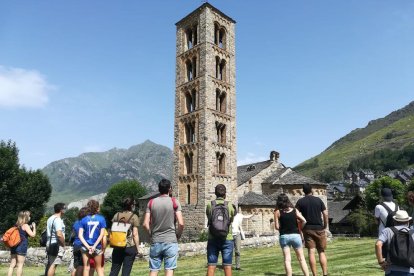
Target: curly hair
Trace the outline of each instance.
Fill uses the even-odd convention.
[[[280,210],[286,209],[290,207],[293,208],[293,205],[286,194],[282,193],[277,197],[276,206],[277,209]]]
[[[87,203],[87,207],[90,215],[94,215],[98,213],[99,211],[99,202],[95,200],[91,200]]]
[[[78,214],[78,218],[79,220],[83,218],[88,215],[89,209],[87,207],[83,207],[79,210]]]

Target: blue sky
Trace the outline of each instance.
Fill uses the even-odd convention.
[[[78,155],[87,151],[104,151],[114,147],[127,148],[149,139],[155,142],[173,148],[173,138],[175,74],[175,23],[202,4],[202,1],[177,0],[149,1],[0,1],[0,139],[15,141],[20,150],[20,162],[29,168],[41,168],[55,160]],[[361,0],[338,1],[217,1],[210,0],[211,4],[236,20],[237,150],[239,164],[267,159],[271,150],[279,150],[282,162],[289,166],[294,166],[326,149],[330,144],[355,128],[364,127],[370,120],[382,117],[414,100],[414,1],[377,1]]]

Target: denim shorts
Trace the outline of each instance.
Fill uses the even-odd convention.
[[[302,240],[300,234],[282,234],[279,239],[279,243],[282,249],[285,247],[287,247],[291,246],[295,249],[298,249],[302,247]]]
[[[28,241],[27,239],[23,239],[17,246],[11,248],[11,253],[12,255],[16,254],[17,255],[26,256],[28,248]]]
[[[149,259],[149,267],[150,271],[159,271],[161,268],[162,262],[164,259],[164,270],[173,270],[177,268],[178,250],[178,243],[153,243],[150,248]]]
[[[233,253],[234,241],[232,240],[210,239],[209,239],[207,243],[207,261],[209,266],[213,266],[217,265],[219,252],[220,253],[221,251],[222,257],[222,265],[225,266],[231,266],[232,264],[232,257]]]

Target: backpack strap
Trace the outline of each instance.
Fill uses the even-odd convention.
[[[384,207],[386,209],[387,213],[387,218],[389,213],[390,214],[392,211],[388,205],[383,202],[381,202],[380,205]],[[379,218],[381,222],[384,226],[386,226],[386,222],[384,223],[381,218],[381,215]],[[395,204],[395,208],[398,208],[397,205],[398,204]]]
[[[211,224],[211,215],[212,215],[211,213],[213,209],[214,209],[217,204],[216,200],[212,200],[211,203],[211,208],[208,220],[208,222],[207,226],[209,227]]]
[[[56,218],[57,217],[55,217],[52,222],[52,224],[49,240],[49,247],[51,243],[51,240],[54,228],[55,228],[54,223],[54,222]],[[56,234],[56,238],[57,240],[57,236]]]

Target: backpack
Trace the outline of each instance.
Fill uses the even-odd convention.
[[[127,243],[127,239],[131,226],[130,221],[134,215],[134,213],[132,213],[132,214],[127,221],[123,221],[124,219],[119,220],[119,212],[117,215],[117,221],[112,224],[109,238],[110,244],[113,247],[117,247],[119,248],[126,247]]]
[[[411,236],[412,232],[406,229],[399,230],[394,227],[390,227],[394,234],[390,241],[388,245],[388,257],[391,262],[391,264],[400,266],[405,267],[414,267],[414,242]]]
[[[47,243],[47,230],[45,229],[41,234],[39,244],[40,242],[40,246],[45,247]]]
[[[172,201],[173,205],[174,213],[174,224],[176,224],[176,218],[175,213],[178,208],[178,203],[177,205],[176,198],[174,197],[170,197]],[[150,210],[151,211],[153,203],[154,197],[152,200],[151,198],[148,204],[148,206]],[[152,213],[150,213],[150,222],[151,224],[152,217]]]
[[[217,204],[216,200],[212,200],[214,201],[211,201],[211,215],[209,219],[209,233],[213,235],[213,236],[221,239],[225,239],[226,238],[229,231],[229,227],[231,223],[228,207],[228,202],[224,200],[224,203]]]
[[[11,248],[17,246],[21,241],[20,233],[18,227],[16,226],[14,226],[10,228],[3,234],[2,240],[7,247]]]
[[[383,202],[380,205],[384,207],[386,210],[388,214],[386,220],[386,222],[381,221],[384,226],[386,227],[390,227],[394,226],[394,221],[393,217],[398,210],[399,208],[397,204],[395,202],[395,209],[393,212],[388,205]]]

